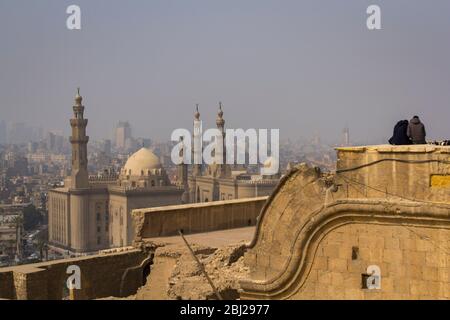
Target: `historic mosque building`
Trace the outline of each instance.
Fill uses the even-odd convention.
[[[118,175],[104,176],[89,176],[88,169],[87,145],[90,138],[85,134],[88,120],[84,118],[84,107],[78,91],[73,108],[74,115],[70,122],[72,129],[70,140],[72,147],[72,174],[65,179],[64,187],[49,190],[48,202],[49,218],[49,244],[52,249],[67,255],[78,255],[115,247],[122,247],[131,245],[135,235],[131,212],[135,209],[181,204],[248,198],[269,195],[278,183],[280,175],[268,176],[254,175],[248,173],[245,168],[222,164],[216,164],[207,166],[195,165],[189,170],[187,165],[182,164],[178,166],[178,180],[176,184],[171,183],[158,157],[149,149],[143,148],[131,155]],[[216,122],[218,130],[225,136],[225,123],[221,104]],[[194,139],[199,139],[200,114],[197,107],[194,117]]]
[[[66,254],[74,255],[88,253],[113,247],[121,247],[131,245],[134,235],[131,213],[132,209],[180,204],[184,189],[179,186],[172,185],[159,159],[151,150],[144,148],[131,155],[118,176],[102,177],[88,175],[87,164],[87,145],[89,138],[86,134],[86,128],[88,120],[84,118],[84,107],[82,103],[82,98],[79,93],[75,96],[74,116],[70,121],[72,132],[70,139],[72,147],[72,171],[70,176],[65,180],[64,187],[54,189],[49,192],[48,208],[49,212],[49,243],[51,248]]]
[[[186,193],[183,197],[190,200],[185,202],[195,203],[250,198],[270,195],[280,180],[280,173],[270,176],[255,174],[250,174],[246,168],[241,165],[230,165],[226,164],[226,155],[224,151],[220,156],[223,164],[215,164],[204,166],[197,164],[192,165],[192,169],[189,175],[183,172],[179,173],[179,177],[183,177]],[[217,127],[224,137],[223,141],[225,142],[225,124],[224,115],[221,102],[219,108],[216,123]],[[193,140],[202,139],[199,135],[201,123],[198,107],[194,115],[194,129]],[[276,161],[270,156],[263,165],[270,167],[272,161]],[[187,165],[183,168],[187,171]],[[227,150],[224,145],[223,150]]]

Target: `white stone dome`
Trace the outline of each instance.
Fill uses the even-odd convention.
[[[141,148],[141,149],[129,157],[123,169],[127,175],[139,176],[143,174],[147,176],[148,172],[154,169],[161,169],[162,167],[159,158],[149,149],[145,148]]]

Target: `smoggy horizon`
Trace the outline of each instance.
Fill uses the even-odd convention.
[[[450,42],[450,3],[446,1],[366,1],[282,1],[267,0],[231,1],[182,0],[118,1],[6,1],[0,1],[0,36],[3,42],[0,57],[0,121],[24,122],[68,135],[76,88],[80,87],[89,123],[87,131],[94,139],[111,138],[115,125],[124,119],[131,123],[134,137],[147,137],[162,141],[170,140],[170,133],[177,128],[191,129],[195,104],[199,104],[204,127],[214,127],[219,101],[223,102],[225,125],[229,128],[280,128],[280,138],[309,138],[317,135],[327,141],[339,141],[343,128],[349,127],[352,141],[382,141],[390,137],[396,121],[419,115],[427,126],[428,139],[449,139],[450,95]],[[66,8],[73,3],[81,7],[82,30],[67,30],[66,25]],[[372,3],[381,7],[382,29],[369,31],[366,26],[366,9]]]

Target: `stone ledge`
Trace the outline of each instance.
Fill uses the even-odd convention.
[[[373,151],[381,153],[430,153],[434,152],[443,153],[450,153],[450,146],[443,146],[424,144],[426,145],[398,145],[400,146],[392,145],[380,145],[366,146],[344,147],[338,147],[334,149],[342,152],[354,152],[358,153],[367,152]]]

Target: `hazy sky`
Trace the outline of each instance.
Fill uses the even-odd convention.
[[[223,102],[227,128],[280,128],[282,137],[311,137],[315,132],[328,139],[340,136],[344,126],[349,125],[351,135],[366,139],[388,138],[396,121],[419,114],[426,124],[430,138],[450,138],[450,1],[446,0],[370,0],[141,0],[120,1],[114,0],[0,0],[0,120],[33,122],[48,129],[68,131],[76,87],[80,85],[89,124],[87,133],[95,138],[110,137],[115,124],[120,120],[130,120],[136,135],[168,140],[173,129],[191,127],[195,103],[199,103],[204,126],[213,127],[219,101]],[[80,5],[82,12],[82,31],[69,31],[66,27],[66,7],[71,4]],[[371,4],[378,4],[382,11],[382,31],[369,31],[366,26],[366,8]]]

